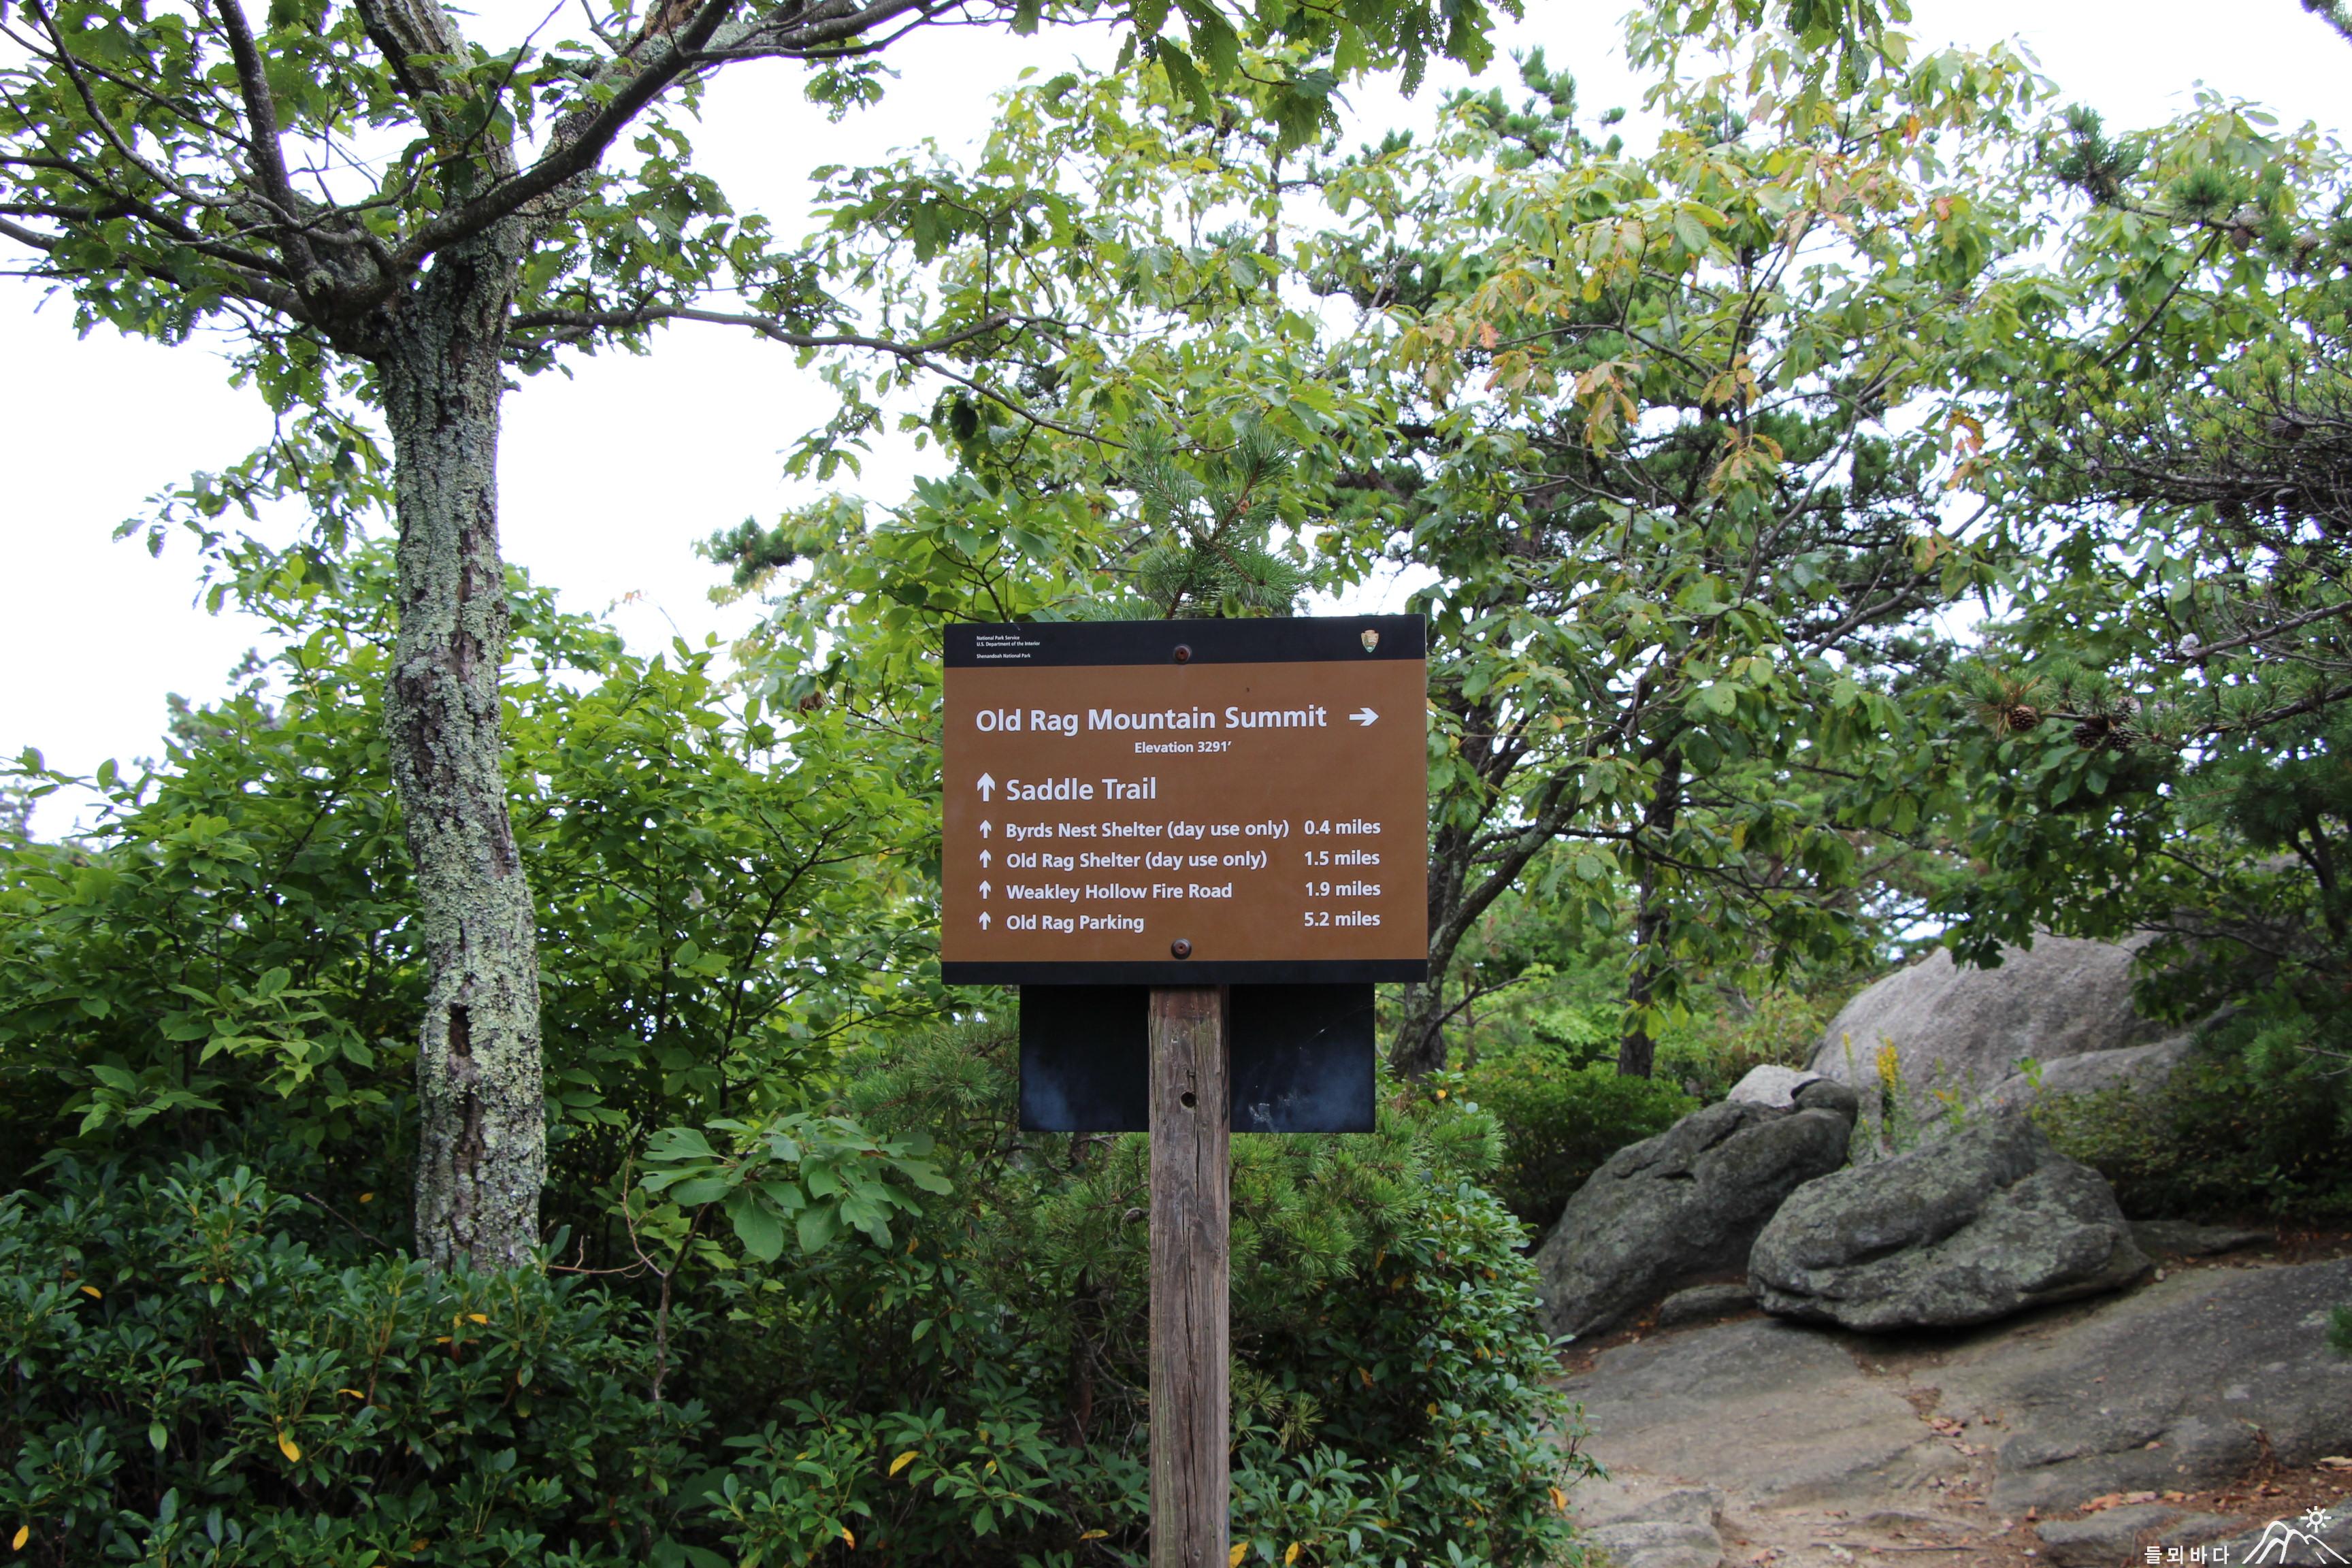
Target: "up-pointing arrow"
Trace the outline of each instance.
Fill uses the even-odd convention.
[[[981,866],[984,868],[988,868],[992,863],[992,854],[984,848],[979,858]]]
[[[984,819],[979,826],[979,830],[985,838],[990,837],[992,831],[992,825],[988,820]]]
[[[989,929],[991,922],[991,915],[983,910],[979,917],[979,924],[983,931]]]
[[[1360,726],[1369,727],[1378,720],[1379,716],[1376,711],[1366,705],[1355,712],[1346,716]]]
[[[982,794],[985,801],[992,798],[992,793],[997,784],[989,773],[983,773],[976,782],[976,786]]]
[[[992,889],[992,885],[988,880],[984,879],[978,887],[982,899],[986,899],[990,896]]]

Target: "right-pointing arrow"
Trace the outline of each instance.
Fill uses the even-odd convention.
[[[976,786],[982,795],[984,800],[992,799],[992,791],[997,784],[989,773],[983,773],[976,782]]]
[[[1379,715],[1368,705],[1347,716],[1360,726],[1369,727],[1377,721]]]

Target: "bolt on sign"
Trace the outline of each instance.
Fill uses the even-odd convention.
[[[948,984],[1157,985],[1349,984],[1426,977],[1425,640],[1420,616],[950,626],[946,631],[942,973]]]

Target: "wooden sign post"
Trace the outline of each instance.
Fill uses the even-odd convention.
[[[1370,983],[1426,978],[1425,630],[1418,616],[950,626],[946,645],[941,973],[946,983],[1086,988],[1105,1005],[1125,987],[1148,987],[1148,1127],[1150,1138],[1151,1568],[1229,1568],[1230,1194],[1234,986],[1253,997],[1254,1052],[1274,1033],[1329,1028],[1328,993],[1358,986],[1367,1032]],[[1347,1097],[1270,1078],[1253,1056],[1250,1124],[1277,1130]],[[1358,1070],[1370,1106],[1369,1033]],[[1326,999],[1294,1009],[1266,996]],[[1052,1008],[1066,1033],[1070,1005]]]
[[[1151,992],[1150,1140],[1151,1568],[1226,1568],[1229,1509],[1229,1331],[1230,1193],[1227,987],[1158,987]]]

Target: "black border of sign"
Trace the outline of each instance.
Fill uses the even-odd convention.
[[[1068,985],[1326,984],[1424,981],[1427,977],[1427,960],[1256,961],[1015,962],[941,963],[941,979],[947,984]]]
[[[953,623],[945,627],[946,668],[1143,665],[1175,663],[1175,648],[1185,647],[1189,663],[1358,662],[1425,658],[1425,622],[1418,615],[1215,620],[1046,622],[1006,624]],[[1376,647],[1366,651],[1360,638],[1366,629],[1379,633]]]
[[[953,668],[1114,666],[1173,663],[1180,646],[1188,663],[1360,662],[1368,659],[1423,659],[1426,651],[1425,622],[1419,615],[1207,620],[1156,620],[1104,622],[954,623],[945,627],[945,666]],[[1426,958],[1370,961],[1141,961],[1118,963],[991,962],[941,963],[941,982],[950,985],[1349,984],[1426,981]],[[1364,649],[1360,635],[1367,629],[1380,633],[1375,648]]]

